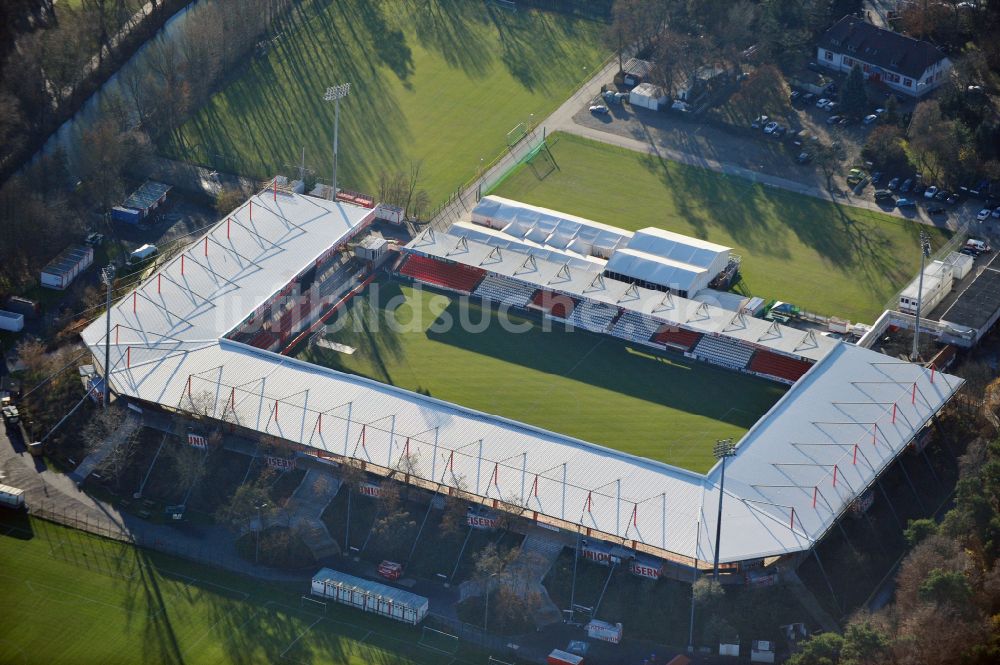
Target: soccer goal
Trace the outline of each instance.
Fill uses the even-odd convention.
[[[327,602],[319,600],[309,595],[302,595],[300,599],[300,607],[301,607],[313,612],[321,612],[326,615],[327,611]]]
[[[418,645],[425,648],[445,654],[452,655],[457,652],[459,644],[459,640],[458,636],[428,627],[424,625]]]
[[[513,12],[517,13],[517,5],[515,0],[491,0],[492,4],[500,8]]]
[[[528,132],[527,127],[524,122],[520,122],[507,133],[506,137],[508,149],[513,149],[514,146],[524,139]]]
[[[532,149],[524,159],[538,180],[542,180],[555,171],[558,167],[545,141],[541,141],[539,145]]]

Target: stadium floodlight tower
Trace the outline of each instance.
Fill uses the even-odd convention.
[[[931,252],[930,237],[922,230],[920,233],[921,257],[921,263],[918,281],[918,289],[912,349],[910,357],[911,361],[917,361],[919,351],[918,347],[920,328],[920,318],[922,299],[922,293],[925,263],[926,258],[930,258]]]
[[[339,132],[339,101],[350,93],[350,83],[344,83],[328,87],[324,95],[324,100],[328,102],[332,100],[335,104],[335,121],[333,145],[333,164],[331,190],[330,200],[336,201],[337,183],[338,134]]]
[[[736,447],[731,437],[717,441],[713,448],[713,453],[716,459],[720,459],[722,463],[719,493],[719,499],[715,543],[713,571],[713,579],[718,582],[721,530],[723,499],[726,462],[727,458],[735,456],[736,452]]]

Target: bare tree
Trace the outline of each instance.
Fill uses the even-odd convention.
[[[107,409],[97,410],[84,427],[82,434],[88,453],[93,453],[103,449],[110,440],[117,439],[114,446],[94,469],[99,473],[114,479],[116,483],[120,480],[121,474],[135,456],[139,439],[139,427],[127,432],[123,430],[128,413],[124,407],[112,407]]]

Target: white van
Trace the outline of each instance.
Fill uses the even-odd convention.
[[[145,244],[130,253],[128,263],[132,265],[142,262],[158,254],[158,249],[155,245]]]

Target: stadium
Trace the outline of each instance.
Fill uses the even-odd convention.
[[[367,472],[438,493],[450,493],[548,528],[603,542],[655,564],[656,573],[689,579],[691,569],[711,569],[716,551],[722,571],[737,573],[799,562],[845,513],[871,500],[870,489],[962,385],[956,377],[804,330],[757,318],[742,310],[742,299],[724,291],[740,266],[728,248],[652,228],[633,232],[491,196],[447,228],[426,228],[398,251],[365,241],[382,209],[363,197],[332,201],[296,193],[276,180],[159,268],[82,334],[114,395],[137,408],[169,412],[273,442],[332,464],[355,459]],[[502,400],[442,399],[383,381],[283,355],[322,339],[330,316],[348,312],[376,279],[408,289],[417,284],[560,330],[558,334],[608,340],[608,347],[647,358],[631,375],[656,384],[655,363],[674,363],[702,387],[695,400],[744,405],[743,391],[759,395],[734,429],[732,456],[707,468],[718,428],[687,443],[700,449],[701,460],[621,444],[642,428],[630,402],[610,406],[625,429],[596,443],[585,435],[589,425],[571,435],[527,417],[509,418]],[[684,436],[684,420],[668,420],[641,435],[661,442]],[[551,396],[524,382],[519,388],[542,411]],[[588,345],[601,374],[615,374],[619,361],[599,365],[605,346]],[[516,347],[538,338],[532,334],[497,336]],[[669,396],[645,405],[650,409],[669,408]],[[704,421],[726,420],[725,410],[706,413]],[[348,345],[327,341],[342,356],[350,355]],[[368,252],[365,262],[353,258],[355,250]],[[575,347],[560,341],[558,347],[572,355]],[[643,401],[641,384],[631,396]]]

